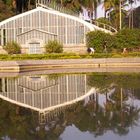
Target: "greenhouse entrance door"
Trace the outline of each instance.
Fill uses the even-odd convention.
[[[33,43],[29,43],[29,54],[41,54],[42,53],[41,48],[40,42],[31,42]]]

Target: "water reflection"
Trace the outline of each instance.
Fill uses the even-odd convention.
[[[59,112],[60,108],[64,106],[72,104],[83,99],[90,94],[89,91],[91,92],[91,88],[87,85],[87,80],[86,74],[81,74],[75,75],[77,74],[74,74],[70,75],[50,75],[42,76],[44,75],[29,76],[25,76],[12,78],[5,77],[7,78],[1,78],[0,81],[0,97],[5,100],[18,105],[21,106],[26,107],[39,112],[42,122],[43,120],[46,115],[49,116],[49,114],[53,114],[55,113],[50,113],[50,111],[55,110],[54,112]]]
[[[136,137],[140,134],[135,132],[135,130],[139,130],[140,120],[139,122],[140,100],[140,86],[139,88],[140,80],[140,74],[117,74],[119,73],[111,74],[104,73],[100,74],[96,73],[92,73],[90,74],[80,74],[46,75],[26,76],[10,78],[11,77],[1,78],[0,81],[0,94],[1,98],[0,103],[0,111],[2,112],[0,116],[0,135],[1,139],[14,139],[21,140],[26,138],[31,140],[33,139],[46,140],[44,139],[53,140],[62,139],[66,140],[74,138],[78,139],[87,138],[88,140],[93,139],[101,139],[99,138],[107,139],[109,138],[116,139],[121,139],[124,135],[128,140]],[[31,110],[38,111],[40,115],[39,120],[45,124],[42,125],[38,125],[38,114]],[[5,100],[11,102],[18,105],[26,107],[32,110],[27,109],[14,105],[8,104],[10,103],[3,101]],[[110,133],[111,134],[106,138],[106,135]],[[67,134],[72,133],[71,136]],[[77,133],[72,132],[75,130]],[[132,128],[136,128],[133,131]]]
[[[51,109],[52,109],[52,105],[53,107],[78,98],[87,93],[89,89],[86,83],[86,75],[66,75],[62,76],[58,76],[54,77],[48,76],[25,76],[17,78],[2,78],[1,81],[1,98],[3,98],[8,100],[14,103],[16,103],[23,106],[28,107],[35,110],[43,112],[43,111]]]

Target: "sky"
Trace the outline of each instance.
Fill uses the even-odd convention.
[[[98,6],[97,13],[97,18],[104,17],[104,11],[103,4],[101,4]],[[132,6],[135,8],[139,6],[140,6],[140,1],[137,1],[136,5],[135,2]],[[128,6],[124,8],[127,10],[130,9],[130,6]]]

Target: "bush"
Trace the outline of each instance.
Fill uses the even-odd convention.
[[[87,47],[93,47],[95,50],[95,52],[103,52],[104,48],[104,46],[106,43],[107,51],[111,51],[111,50],[113,46],[114,40],[114,36],[107,33],[105,33],[101,31],[91,31],[93,32],[89,32],[86,37],[86,43]]]
[[[124,29],[120,31],[116,34],[112,35],[99,31],[93,31],[88,33],[86,37],[87,45],[87,47],[91,47],[95,48],[95,52],[103,52],[104,44],[105,40],[106,41],[106,45],[108,53],[109,52],[122,52],[123,48],[126,48],[130,51],[128,52],[135,50],[139,50],[140,48],[140,29]]]
[[[132,50],[132,49],[137,47],[140,46],[140,29],[124,29],[122,30],[115,35],[115,45],[117,48],[122,50],[124,48],[128,48],[128,50]]]
[[[13,41],[12,42],[8,42],[4,48],[8,53],[9,54],[20,54],[21,52],[21,48],[19,44]]]
[[[63,45],[61,44],[56,40],[52,41],[49,41],[48,44],[45,45],[46,53],[62,53],[63,51]]]

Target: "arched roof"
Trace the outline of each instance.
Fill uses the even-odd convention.
[[[62,16],[63,17],[68,18],[83,24],[84,25],[88,28],[89,28],[90,31],[97,30],[101,30],[107,32],[108,32],[107,30],[100,28],[97,26],[87,22],[77,17],[63,13],[62,13],[58,11],[53,10],[49,10],[45,8],[39,7],[38,7],[34,9],[23,13],[12,17],[1,22],[0,23],[0,27],[5,24],[9,22],[17,19],[21,17],[23,17],[27,15],[31,14],[35,12],[43,12],[50,13],[56,15]]]

